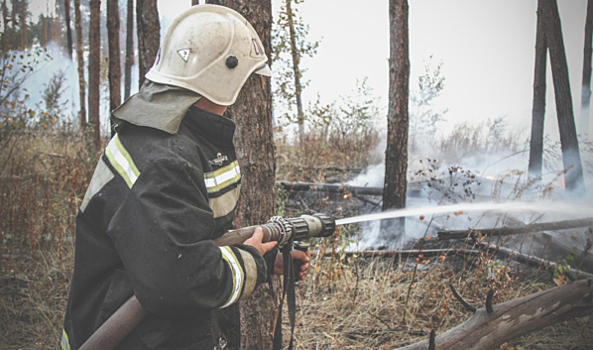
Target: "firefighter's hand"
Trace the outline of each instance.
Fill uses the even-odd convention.
[[[298,250],[291,250],[291,256],[293,260],[301,260],[302,264],[298,273],[298,280],[303,280],[309,267],[310,255],[309,251],[305,252]],[[284,271],[283,256],[282,252],[278,252],[274,266],[274,274],[282,275]]]
[[[258,250],[262,256],[266,253],[271,250],[277,245],[276,241],[267,242],[262,244],[263,232],[261,227],[257,227],[254,232],[253,236],[246,240],[243,244],[247,245],[252,246]]]

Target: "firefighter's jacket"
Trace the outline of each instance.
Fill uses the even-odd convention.
[[[77,216],[75,264],[62,341],[62,349],[75,350],[134,293],[149,315],[116,349],[212,349],[213,343],[210,327],[210,310],[224,308],[249,295],[268,276],[265,260],[255,248],[243,245],[218,247],[213,240],[230,229],[240,190],[241,176],[232,141],[235,125],[231,120],[191,106],[175,135],[152,128],[126,124],[108,144],[97,165]]]

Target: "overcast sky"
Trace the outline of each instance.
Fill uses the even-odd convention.
[[[506,115],[511,124],[526,129],[530,127],[533,86],[534,55],[537,0],[449,0],[445,1],[425,0],[411,0],[409,4],[409,36],[411,71],[411,89],[416,89],[418,76],[424,72],[425,63],[432,54],[434,64],[442,62],[446,84],[440,104],[448,109],[446,129],[455,123],[466,120],[478,122]],[[368,83],[386,106],[388,90],[389,24],[387,0],[354,1],[350,0],[306,0],[299,8],[304,21],[310,25],[310,39],[322,41],[317,54],[313,59],[304,58],[303,63],[308,69],[305,76],[311,83],[304,93],[305,104],[319,93],[324,102],[331,102],[353,91],[358,80],[368,77]],[[558,0],[569,70],[575,116],[578,124],[580,110],[582,69],[586,0]],[[546,123],[546,130],[554,139],[558,136],[552,81],[549,72]],[[171,0],[161,0],[160,13],[172,17],[181,11],[187,1],[175,0],[181,5],[173,6]],[[273,6],[276,11],[282,2],[275,0]]]
[[[424,72],[425,61],[432,55],[434,64],[442,62],[446,84],[440,104],[449,109],[447,116],[449,123],[443,125],[443,129],[450,129],[454,123],[466,120],[477,122],[506,115],[510,122],[525,129],[530,127],[533,81],[536,16],[537,0],[448,0],[444,1],[426,0],[410,0],[409,35],[411,70],[411,89],[415,89],[418,76]],[[357,81],[368,77],[368,83],[386,107],[388,91],[389,24],[388,11],[388,0],[355,1],[351,0],[306,0],[299,8],[304,21],[310,25],[310,40],[322,40],[317,54],[313,59],[305,58],[302,63],[308,68],[305,77],[311,83],[304,93],[305,104],[319,93],[323,102],[337,101],[354,90]],[[573,105],[578,128],[580,109],[584,29],[586,0],[558,0],[572,89]],[[558,134],[551,76],[549,72],[546,123],[546,132],[556,139]],[[159,0],[159,10],[161,15],[171,19],[190,6],[190,0]],[[31,0],[31,9],[35,14],[48,8],[53,11],[53,1]],[[279,8],[281,1],[273,0],[274,10]],[[166,26],[170,21],[164,21],[163,32]]]

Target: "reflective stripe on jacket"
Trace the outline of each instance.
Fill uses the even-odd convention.
[[[212,241],[230,229],[240,191],[241,176],[232,141],[235,124],[226,118],[191,106],[177,134],[170,134],[156,129],[126,124],[108,144],[97,165],[77,216],[75,266],[67,309],[62,349],[75,350],[133,294],[150,314],[117,349],[211,349],[213,343],[210,328],[210,310],[226,307],[249,295],[267,276],[266,262],[255,248],[243,245],[219,247]]]

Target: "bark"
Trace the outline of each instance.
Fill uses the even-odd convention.
[[[493,311],[489,313],[485,308],[481,308],[465,322],[435,337],[434,349],[443,350],[461,349],[470,350],[484,350],[493,349],[510,340],[554,324],[593,313],[593,289],[591,280],[581,280],[573,283],[564,285],[499,304],[493,306]],[[398,349],[401,350],[423,350],[428,349],[429,339]]]
[[[235,221],[235,227],[243,227],[266,222],[275,214],[275,193],[274,189],[275,171],[275,152],[272,128],[272,102],[270,78],[253,74],[244,85],[235,104],[227,109],[226,116],[233,118],[237,125],[234,141],[242,174],[242,183],[241,196]],[[274,277],[272,283],[264,283],[248,299],[240,302],[241,349],[272,349],[272,344],[275,315],[278,310],[279,281]],[[267,56],[271,58],[271,36],[272,12],[270,0],[217,0],[208,2],[229,7],[240,13],[251,23],[262,40]]]
[[[439,239],[463,239],[476,236],[477,232],[479,232],[485,236],[499,236],[547,231],[563,230],[575,228],[588,227],[593,226],[593,218],[586,219],[570,220],[534,224],[518,227],[504,227],[489,229],[448,230],[438,232]]]
[[[389,101],[387,123],[387,143],[385,159],[385,183],[383,195],[383,210],[398,208],[404,208],[406,204],[406,199],[408,156],[408,134],[409,122],[408,109],[410,64],[409,60],[408,37],[408,5],[407,0],[390,0],[389,10],[390,24],[390,44],[389,77],[390,81],[389,90]],[[393,242],[401,233],[405,232],[405,218],[390,220],[382,220],[381,238],[387,242]],[[391,228],[393,223],[397,224],[396,228]]]
[[[124,95],[124,100],[126,100],[130,97],[131,91],[131,77],[132,67],[134,63],[134,51],[133,38],[134,18],[133,16],[134,12],[133,4],[134,0],[128,0],[127,5],[127,15],[126,38],[126,47],[125,70]]]
[[[11,40],[12,36],[12,30],[10,26],[14,24],[10,23],[9,25],[8,14],[8,8],[5,0],[3,0],[2,5],[2,18],[4,25],[4,32],[2,35],[2,41],[0,49],[2,53],[8,52],[10,49],[12,44]]]
[[[101,0],[90,0],[89,48],[88,85],[88,99],[89,121],[92,126],[93,143],[96,151],[100,149],[100,12]]]
[[[120,31],[119,8],[118,0],[107,0],[107,19],[108,41],[109,65],[108,75],[109,81],[110,103],[110,111],[112,111],[121,105],[121,76],[120,53],[120,44],[119,40],[120,36]]]
[[[145,75],[152,66],[155,60],[159,48],[160,40],[160,25],[157,4],[157,0],[137,0],[136,12],[137,18],[138,57],[139,67],[139,88],[145,80]]]
[[[19,43],[17,31],[17,11],[14,9],[17,9],[17,2],[16,0],[12,0],[11,16],[12,34],[11,32],[12,36],[11,38],[12,40],[11,44],[13,48],[17,48],[19,47]]]
[[[583,62],[582,89],[581,110],[580,117],[581,135],[584,141],[588,141],[589,137],[590,104],[591,96],[591,85],[592,63],[592,51],[593,29],[593,0],[588,0],[585,30],[584,55]]]
[[[70,13],[70,0],[64,0],[65,21],[66,29],[66,36],[67,52],[69,57],[72,58],[72,53],[73,47],[72,38],[71,23],[70,25],[71,20]]]
[[[22,0],[21,3],[21,33],[22,47],[25,48],[28,46],[27,43],[28,39],[27,34],[27,19],[28,5],[27,0]]]
[[[75,25],[76,37],[76,46],[77,66],[79,86],[79,102],[80,106],[79,117],[79,126],[81,131],[85,130],[87,125],[86,116],[86,98],[84,70],[84,58],[83,37],[83,33],[81,21],[80,0],[74,0]]]
[[[546,82],[547,50],[544,16],[543,10],[544,0],[538,0],[535,57],[534,85],[532,116],[532,124],[530,144],[530,150],[528,172],[530,176],[537,177],[541,176],[542,172],[543,158],[543,143],[544,129]]]
[[[545,2],[545,8],[546,38],[549,49],[558,121],[564,168],[569,170],[565,173],[565,178],[566,190],[573,191],[576,195],[584,196],[586,192],[575,124],[567,64],[562,33],[561,24],[556,0],[541,0]]]

